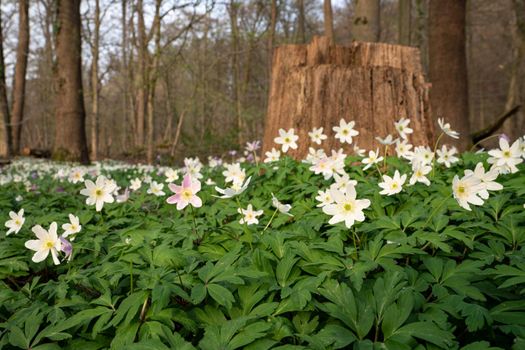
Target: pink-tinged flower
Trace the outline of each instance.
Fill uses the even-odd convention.
[[[176,185],[171,183],[168,185],[171,191],[175,193],[175,195],[171,196],[167,199],[167,203],[172,204],[177,204],[177,210],[182,210],[189,204],[196,208],[201,207],[202,203],[201,199],[195,194],[201,190],[201,183],[196,179],[192,179],[189,173],[185,175],[181,186]]]

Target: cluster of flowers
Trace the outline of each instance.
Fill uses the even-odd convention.
[[[186,158],[181,169],[143,165],[110,164],[104,166],[104,170],[112,171],[122,169],[132,169],[139,175],[129,179],[130,185],[122,190],[114,180],[102,174],[102,165],[98,163],[91,167],[58,168],[48,165],[34,168],[27,163],[22,163],[20,173],[0,175],[0,185],[11,182],[23,182],[28,192],[36,187],[31,181],[32,177],[37,178],[45,173],[52,174],[55,179],[85,186],[79,193],[86,196],[86,204],[95,207],[95,211],[101,211],[106,203],[126,202],[132,193],[140,190],[144,184],[149,185],[146,193],[160,197],[165,196],[164,188],[166,184],[172,194],[166,199],[167,203],[175,205],[177,210],[183,210],[188,206],[199,208],[204,204],[198,194],[201,190],[204,166],[198,158]],[[402,192],[404,187],[421,183],[429,187],[431,180],[428,176],[438,163],[448,168],[459,161],[456,148],[444,145],[438,149],[439,141],[444,134],[456,139],[460,135],[451,129],[450,125],[439,118],[438,123],[442,132],[436,142],[434,150],[427,146],[414,146],[408,143],[408,136],[414,131],[409,127],[410,119],[402,118],[394,124],[399,137],[395,138],[391,135],[376,139],[384,146],[383,155],[379,149],[369,151],[367,157],[364,150],[354,144],[353,150],[361,159],[364,171],[377,171],[381,180],[378,184],[381,195],[391,196]],[[371,205],[370,199],[357,199],[356,183],[345,170],[346,155],[343,149],[333,150],[329,156],[324,150],[311,147],[304,161],[312,172],[335,182],[327,188],[318,190],[316,198],[323,212],[330,216],[329,224],[344,223],[347,228],[365,220],[364,210]],[[525,138],[518,139],[511,146],[506,138],[499,138],[499,149],[488,151],[490,168],[487,172],[481,162],[472,170],[466,170],[463,177],[455,176],[452,182],[452,194],[462,208],[471,210],[470,205],[482,205],[489,196],[489,191],[501,190],[502,186],[495,181],[499,174],[518,172],[516,165],[522,162],[525,157]],[[26,248],[36,251],[32,261],[41,262],[51,253],[55,264],[59,264],[58,253],[62,252],[68,260],[72,257],[72,245],[66,238],[70,235],[79,232],[81,228],[78,217],[70,214],[70,223],[63,225],[64,233],[59,237],[57,233],[57,225],[54,221],[47,231],[38,225],[32,229],[38,239],[26,241]],[[246,170],[240,166],[243,161],[259,162],[257,154],[261,144],[257,141],[247,144],[242,157],[228,163],[219,158],[208,158],[210,168],[223,167],[224,182],[230,187],[222,188],[215,186],[216,198],[227,199],[241,195],[249,186],[252,177],[246,177]],[[274,141],[280,148],[266,152],[265,164],[274,162],[291,149],[297,149],[299,137],[293,129],[286,130],[281,129]],[[408,175],[395,170],[392,176],[381,173],[381,161],[384,172],[389,148],[393,144],[397,156],[410,162],[412,170],[407,184]],[[335,138],[342,144],[351,144],[360,133],[354,129],[355,121],[346,122],[343,118],[338,126],[334,126]],[[244,209],[238,200],[238,212],[241,216],[239,223],[243,225],[257,225],[264,210],[257,210],[250,202]],[[18,233],[25,221],[23,208],[19,213],[10,212],[11,219],[4,224],[10,229],[7,234]],[[281,203],[273,193],[271,201],[275,211],[264,229],[269,226],[276,212],[291,216],[291,205]],[[322,127],[311,130],[308,134],[313,144],[320,145],[328,138]],[[209,177],[203,184],[214,187],[215,182]],[[182,177],[180,185],[175,183]],[[155,173],[158,181],[152,179]],[[158,180],[158,176],[163,176],[163,180]]]

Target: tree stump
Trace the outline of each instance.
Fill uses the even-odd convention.
[[[348,46],[331,45],[326,37],[315,37],[309,45],[285,45],[279,47],[274,51],[271,82],[263,143],[263,153],[277,146],[274,142],[280,128],[287,130],[293,127],[299,138],[297,150],[289,150],[287,154],[302,160],[308,152],[309,147],[322,148],[326,151],[342,148],[351,155],[354,145],[370,150],[381,146],[375,137],[384,137],[389,134],[398,137],[393,123],[402,118],[410,118],[410,126],[414,131],[408,138],[409,142],[415,145],[430,145],[433,139],[434,131],[429,99],[429,85],[424,79],[421,66],[419,50],[415,48],[388,44],[356,42]],[[352,145],[342,144],[334,136],[333,126],[339,125],[340,118],[349,122],[353,119],[356,124],[354,128],[359,132]],[[315,127],[323,127],[328,139],[320,146],[312,143],[307,133]]]

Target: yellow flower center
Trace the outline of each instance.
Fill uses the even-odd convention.
[[[190,189],[186,189],[182,191],[181,195],[183,198],[184,199],[188,201],[193,195],[191,190]]]
[[[287,137],[284,139],[285,143],[290,143],[291,141],[292,140],[288,137]]]
[[[50,241],[48,241],[45,243],[45,247],[49,249],[54,247],[54,242]]]
[[[21,225],[21,221],[18,219],[16,219],[15,222],[16,225],[19,226]]]
[[[391,186],[392,189],[397,189],[398,188],[398,184],[397,183],[393,183]]]
[[[464,186],[461,185],[457,187],[459,188],[457,189],[458,193],[462,194],[466,193],[464,192],[466,191]]]
[[[95,195],[98,197],[102,196],[103,192],[101,189],[98,189],[95,191]]]
[[[352,210],[352,204],[348,203],[346,203],[345,205],[344,203],[343,209],[348,212]]]
[[[349,133],[348,130],[345,129],[342,131],[343,135],[347,135]]]
[[[504,150],[503,155],[505,158],[509,158],[511,156],[510,151],[505,151]]]

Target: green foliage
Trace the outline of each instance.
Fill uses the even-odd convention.
[[[462,349],[522,349],[525,345],[525,214],[519,193],[525,186],[523,172],[498,178],[505,189],[491,195],[483,207],[473,207],[471,212],[461,209],[451,196],[450,182],[454,174],[463,172],[462,164],[450,169],[438,168],[430,186],[417,184],[390,198],[378,195],[377,177],[349,164],[346,170],[357,183],[358,198],[369,198],[373,204],[365,211],[366,220],[348,229],[342,224],[332,225],[314,200],[318,190],[327,188],[331,182],[311,173],[304,164],[285,159],[276,164],[245,167],[253,182],[239,198],[244,209],[248,203],[265,211],[258,225],[240,225],[236,199],[215,199],[213,187],[203,185],[203,207],[195,210],[196,231],[190,208],[180,212],[162,198],[146,195],[144,188],[124,203],[107,205],[98,214],[79,193],[82,186],[54,180],[47,174],[33,181],[39,189],[28,193],[21,183],[12,182],[0,188],[0,214],[7,219],[7,212],[24,207],[27,220],[20,233],[0,237],[0,348],[44,350],[61,349],[205,349]],[[79,216],[83,227],[73,243],[74,253],[71,261],[55,267],[50,260],[37,264],[31,261],[31,252],[24,247],[25,240],[34,239],[30,228],[37,224],[47,227],[51,222],[66,223],[69,212]],[[272,191],[284,203],[291,203],[293,218],[278,213],[265,231],[274,210],[270,203]],[[137,175],[136,170],[115,170],[110,174],[121,186]],[[222,185],[218,170],[206,169],[203,174]],[[471,167],[478,157],[467,153],[464,160]],[[20,203],[13,200],[19,193],[25,198]]]

